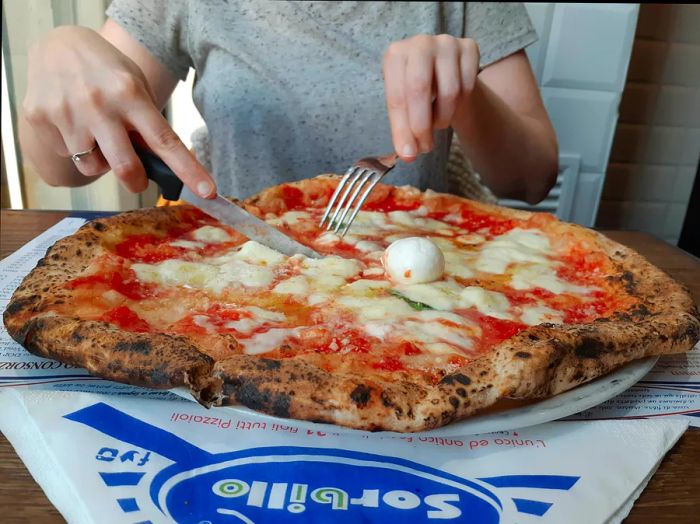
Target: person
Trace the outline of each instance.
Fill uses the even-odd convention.
[[[342,172],[358,158],[396,151],[401,161],[385,181],[442,191],[447,189],[445,170],[453,131],[475,170],[496,195],[535,203],[545,197],[557,177],[557,141],[523,48],[537,39],[522,3],[407,2],[299,2],[148,0],[114,0],[108,9],[106,22],[99,32],[76,26],[57,27],[31,48],[28,59],[28,86],[19,121],[22,152],[49,185],[83,186],[110,170],[129,191],[140,192],[148,186],[144,170],[133,149],[133,140],[142,140],[194,191],[208,198],[218,193],[243,198],[273,184],[314,176],[322,172]],[[178,82],[192,66],[197,74],[192,95],[208,129],[212,170],[208,172],[171,129],[161,113]]]

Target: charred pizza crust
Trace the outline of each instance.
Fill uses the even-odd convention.
[[[56,243],[17,289],[2,317],[11,336],[32,353],[87,368],[92,374],[116,381],[155,388],[187,386],[204,406],[239,404],[277,416],[332,423],[359,429],[411,432],[434,428],[469,416],[503,398],[530,399],[554,395],[605,374],[630,361],[652,355],[676,353],[689,350],[700,338],[700,317],[687,289],[633,251],[583,227],[558,222],[547,225],[585,245],[597,246],[611,258],[618,270],[611,277],[639,301],[634,307],[588,324],[539,324],[498,345],[493,351],[443,378],[437,385],[328,372],[301,357],[275,359],[239,354],[216,360],[209,349],[186,336],[160,333],[136,333],[121,330],[108,323],[58,315],[51,308],[72,299],[64,282],[76,278],[97,258],[124,237],[146,231],[166,231],[181,221],[185,206],[134,211],[88,223],[75,234]],[[306,206],[323,207],[336,179],[324,176],[292,184],[301,191]],[[281,193],[285,186],[275,186],[246,201],[245,206],[254,213],[283,211]],[[378,186],[371,198],[416,198],[417,189]],[[479,203],[470,203],[485,213],[520,219],[528,219],[532,214]],[[444,208],[464,201],[457,197],[426,192],[422,196],[428,205]],[[234,351],[238,343],[232,335],[220,335],[220,344]]]

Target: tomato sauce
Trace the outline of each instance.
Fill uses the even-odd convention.
[[[606,267],[610,263],[608,258],[602,253],[584,251],[580,249],[574,248],[567,255],[558,258],[563,262],[557,270],[557,273],[559,277],[570,282],[584,285],[587,284],[594,284],[602,278],[606,273]]]
[[[522,323],[510,320],[500,319],[482,314],[473,310],[463,310],[458,312],[468,318],[474,321],[481,327],[482,335],[476,341],[476,348],[477,353],[484,353],[500,343],[513,337],[529,327]]]
[[[203,247],[196,250],[193,254],[197,256],[206,257],[212,257],[220,255],[238,246],[247,240],[247,239],[240,234],[235,234],[238,238],[229,242],[216,243],[212,244],[208,244]]]
[[[283,185],[281,188],[281,196],[284,202],[287,211],[296,210],[305,207],[304,197],[304,193],[299,189],[293,186],[289,185]]]
[[[169,259],[182,257],[188,252],[185,248],[168,245],[167,242],[172,239],[170,236],[165,238],[156,236],[151,234],[143,234],[131,236],[115,246],[115,252],[121,257],[131,261],[153,264]]]
[[[321,353],[368,353],[372,347],[374,340],[374,346],[379,341],[373,337],[368,336],[356,329],[348,328],[338,332],[334,332],[329,343],[324,343],[316,347],[315,351]]]
[[[207,328],[197,323],[195,319],[195,315],[188,315],[171,325],[168,330],[178,334],[189,335],[204,335],[208,334]]]
[[[549,304],[555,302],[559,296],[542,288],[536,288],[524,290],[516,290],[507,288],[503,290],[497,290],[503,292],[507,297],[510,303],[515,306],[520,306],[534,304],[539,302],[543,302]]]
[[[384,357],[372,363],[371,366],[374,369],[385,371],[393,372],[398,371],[402,371],[406,369],[404,365],[401,360],[395,357],[387,356],[389,357]]]
[[[237,321],[243,318],[251,318],[252,314],[248,311],[239,309],[225,307],[219,304],[214,304],[207,309],[204,314],[210,317],[213,322],[221,324],[225,322]]]
[[[131,270],[121,269],[115,270],[108,270],[91,275],[77,278],[67,282],[66,286],[70,289],[84,288],[100,286],[104,286],[120,293],[131,300],[141,300],[156,296],[157,290],[155,285],[141,282],[136,278],[136,274]]]
[[[181,334],[208,334],[210,329],[217,333],[222,333],[235,334],[241,337],[246,336],[250,336],[255,333],[245,335],[242,334],[237,330],[226,325],[230,322],[234,322],[246,318],[252,318],[253,315],[248,311],[237,307],[226,307],[219,304],[214,304],[205,310],[197,312],[193,312],[176,322],[171,328]]]
[[[402,353],[407,356],[412,356],[417,355],[423,352],[413,343],[409,341],[404,341],[399,343],[398,350]]]
[[[120,306],[110,310],[101,315],[98,320],[116,325],[118,327],[127,331],[136,332],[149,332],[153,330],[150,325],[127,306]]]
[[[409,198],[405,200],[398,200],[393,192],[387,191],[383,198],[375,199],[368,199],[363,206],[362,210],[384,212],[399,211],[410,211],[418,209],[420,207],[421,203],[420,199],[414,198]]]
[[[566,309],[565,323],[578,323],[589,322],[593,319],[608,316],[616,305],[616,301],[604,296],[604,293],[598,293],[599,297],[589,302],[580,302]]]
[[[516,227],[517,223],[515,220],[502,218],[495,216],[478,213],[465,207],[461,209],[461,220],[459,226],[470,232],[477,232],[485,229],[491,236],[497,236],[506,233]]]
[[[208,221],[179,227],[170,231],[164,236],[159,236],[152,234],[133,235],[115,245],[114,250],[117,255],[132,262],[154,264],[171,259],[181,259],[190,260],[202,257],[212,257],[236,247],[246,240],[244,236],[233,229],[214,222]],[[171,245],[170,243],[179,239],[193,241],[188,234],[194,230],[207,225],[211,225],[224,229],[231,237],[230,241],[214,243],[208,243],[201,247],[194,249]]]

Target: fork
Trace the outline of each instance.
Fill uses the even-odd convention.
[[[319,225],[322,228],[327,221],[326,230],[332,230],[342,238],[346,234],[369,194],[381,179],[394,168],[398,160],[398,155],[393,154],[380,157],[369,157],[361,159],[351,166],[343,176],[329,202]],[[362,189],[369,183],[354,209],[352,209]],[[351,210],[353,210],[346,223],[345,218]],[[333,207],[338,199],[338,204],[333,212]]]

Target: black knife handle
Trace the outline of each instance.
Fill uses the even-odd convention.
[[[159,186],[163,198],[170,201],[175,201],[179,199],[183,186],[183,182],[174,173],[157,155],[134,144],[134,148],[143,165],[148,179],[152,180]]]

